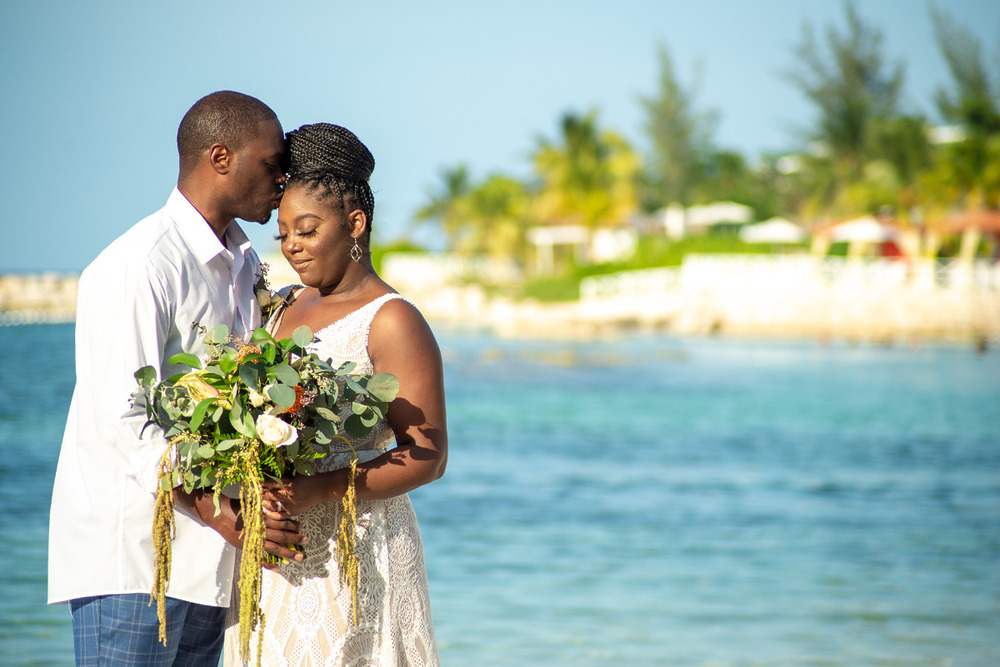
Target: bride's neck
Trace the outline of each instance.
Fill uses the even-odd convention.
[[[347,300],[365,291],[377,277],[370,263],[361,264],[359,263],[349,268],[339,282],[332,286],[318,287],[317,291],[320,297],[341,300]]]

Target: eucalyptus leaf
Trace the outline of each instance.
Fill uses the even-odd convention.
[[[215,480],[215,475],[211,467],[206,467],[202,468],[200,478],[200,486],[203,488],[210,488],[214,484]]]
[[[366,393],[364,387],[359,384],[354,378],[350,376],[345,376],[345,385],[356,394],[363,395]]]
[[[368,392],[381,401],[388,403],[395,399],[399,390],[399,383],[398,379],[395,375],[388,373],[379,373],[370,378],[366,385]]]
[[[206,338],[206,342],[222,344],[226,343],[229,337],[230,330],[228,326],[224,324],[219,324],[209,329]]]
[[[317,427],[315,438],[315,441],[319,444],[323,445],[328,444],[339,434],[336,425],[331,422],[321,422]]]
[[[260,342],[276,344],[276,342],[272,335],[264,328],[256,328],[252,335],[251,340],[255,342]]]
[[[239,373],[240,378],[247,387],[253,389],[259,389],[261,383],[262,367],[253,363],[245,363],[240,366]]]
[[[272,343],[267,343],[262,348],[262,355],[265,361],[269,364],[273,364],[276,357],[277,351],[276,345]]]
[[[245,433],[252,434],[247,437],[257,438],[254,416],[246,410],[243,414],[243,425]]]
[[[202,365],[201,361],[198,356],[190,353],[178,353],[173,355],[168,359],[168,363],[178,365],[176,364],[181,364],[200,369]]]
[[[299,374],[296,370],[286,363],[280,363],[270,367],[268,374],[273,376],[279,381],[285,384],[294,386],[300,383],[301,379]]]
[[[356,401],[351,403],[352,412],[356,415],[362,415],[368,410],[368,406],[363,403]]]
[[[351,414],[344,422],[344,427],[347,434],[353,438],[361,438],[367,436],[370,431],[369,427],[364,425],[359,415]]]
[[[336,423],[339,423],[340,419],[339,416],[329,409],[324,407],[316,407],[314,403],[314,408],[318,416],[325,420]]]
[[[267,392],[268,397],[278,406],[284,408],[288,408],[294,405],[296,398],[296,392],[292,387],[281,384],[269,386]]]
[[[379,416],[372,411],[368,411],[360,416],[361,421],[364,426],[370,428],[376,424],[379,420]]]
[[[220,452],[224,452],[229,450],[241,443],[241,439],[226,439],[219,441],[216,445],[216,451]]]
[[[246,411],[241,399],[234,400],[233,408],[230,413],[230,421],[234,429],[240,434],[250,438],[256,438],[257,434],[254,428],[252,419]],[[251,419],[248,428],[247,419]]]
[[[220,356],[218,362],[219,366],[223,373],[228,374],[232,372],[236,367],[238,362],[236,354],[229,352]]]
[[[198,456],[203,459],[210,459],[214,457],[215,451],[210,445],[204,444],[198,448],[197,453]]]
[[[292,340],[301,348],[306,348],[313,340],[313,331],[307,326],[304,325],[299,327],[292,333]]]
[[[192,432],[197,431],[202,423],[209,408],[218,400],[214,398],[207,398],[198,403],[192,415],[190,422],[190,428]]]
[[[142,387],[147,388],[152,387],[157,378],[157,372],[153,366],[145,366],[135,372],[134,376],[137,381]]]

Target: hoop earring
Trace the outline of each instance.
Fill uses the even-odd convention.
[[[355,237],[354,244],[350,251],[350,256],[353,261],[357,263],[362,259],[363,253],[361,249],[358,244],[358,241]]]

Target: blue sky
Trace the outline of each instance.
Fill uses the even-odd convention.
[[[331,121],[353,129],[375,154],[376,242],[403,236],[442,168],[466,162],[476,178],[499,171],[523,176],[530,172],[529,157],[538,136],[554,136],[562,113],[598,108],[600,125],[621,131],[643,152],[646,148],[638,97],[656,92],[658,45],[668,47],[683,83],[696,86],[698,106],[721,113],[715,144],[753,156],[796,146],[795,129],[809,125],[812,109],[782,74],[792,66],[804,23],[843,25],[843,4],[830,0],[669,0],[453,2],[315,2],[277,3],[175,0],[171,2],[8,0],[0,8],[0,130],[7,156],[0,164],[0,181],[6,205],[0,271],[81,270],[113,238],[164,203],[176,180],[175,130],[181,117],[194,100],[215,89],[234,89],[257,96],[274,108],[286,130],[311,122]],[[949,79],[933,37],[928,3],[917,0],[862,0],[856,4],[863,17],[883,31],[886,55],[906,65],[905,103],[910,110],[934,115],[933,91]],[[1000,71],[1000,1],[950,0],[938,6],[981,39]],[[263,251],[271,247],[274,222],[265,228],[245,226]]]

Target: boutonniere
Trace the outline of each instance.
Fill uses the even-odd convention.
[[[287,300],[278,293],[271,290],[267,279],[267,275],[269,267],[267,263],[262,261],[257,276],[254,288],[255,297],[261,309],[262,324],[266,325],[275,311],[282,305],[286,304]]]

